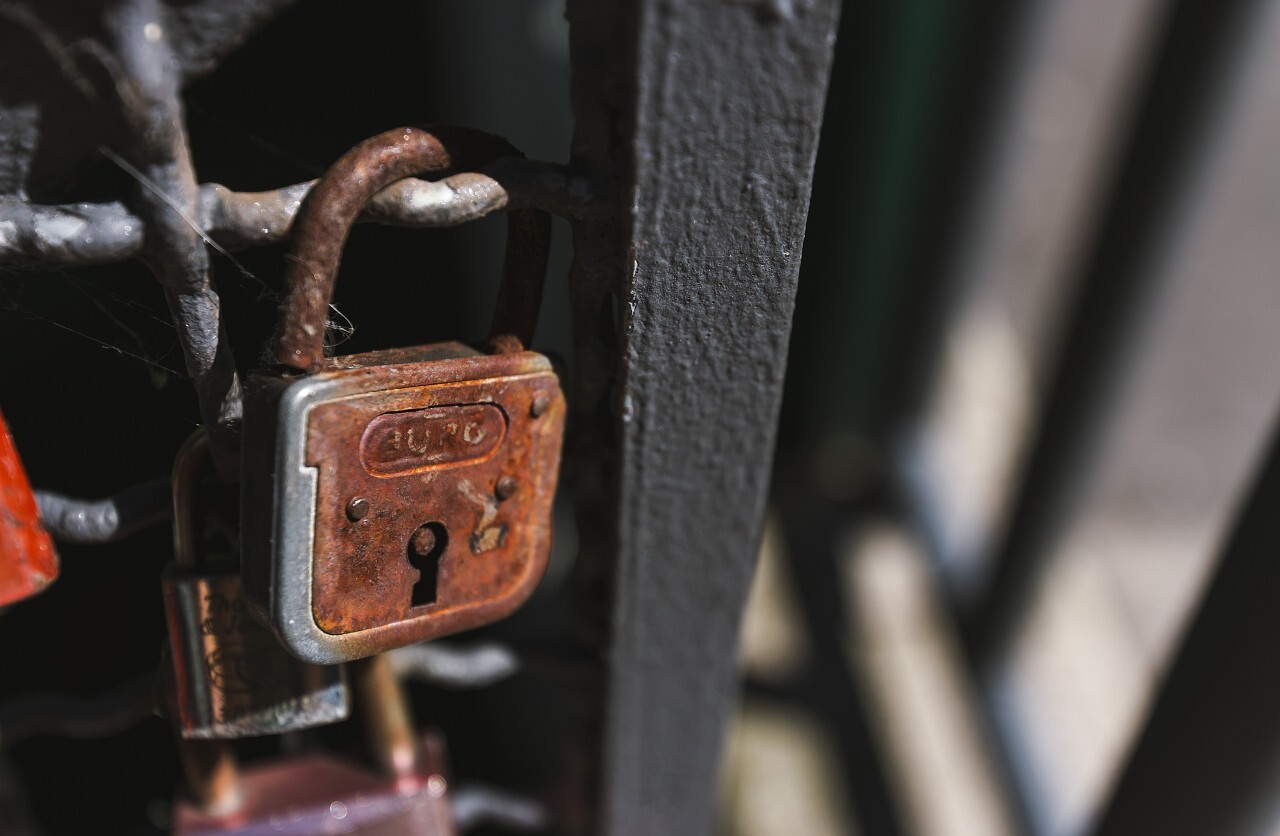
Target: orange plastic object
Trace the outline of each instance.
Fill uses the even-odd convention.
[[[57,578],[59,570],[58,559],[51,539],[41,524],[35,498],[4,418],[0,413],[0,609],[40,592]]]

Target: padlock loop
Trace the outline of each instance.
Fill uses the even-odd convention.
[[[182,571],[196,569],[198,561],[197,535],[194,517],[196,502],[196,490],[201,473],[210,469],[212,463],[207,432],[199,429],[186,440],[175,458],[172,476],[173,525],[174,547],[174,566]]]
[[[385,132],[362,142],[337,160],[306,196],[294,223],[284,279],[284,296],[274,358],[282,365],[308,373],[317,370],[324,361],[324,337],[341,253],[352,226],[362,209],[380,190],[403,178],[478,167],[502,156],[523,156],[502,138],[466,128],[426,129],[406,127]],[[531,342],[541,300],[550,240],[550,216],[540,210],[522,209],[508,212],[508,237],[502,284],[490,336],[511,333],[526,344]]]

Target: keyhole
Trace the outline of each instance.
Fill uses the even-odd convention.
[[[420,526],[410,538],[408,549],[408,558],[411,565],[419,571],[419,578],[413,586],[411,596],[411,607],[417,607],[435,603],[437,599],[440,562],[447,547],[448,535],[445,526],[437,521]]]

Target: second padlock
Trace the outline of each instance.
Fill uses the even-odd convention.
[[[233,552],[219,556],[205,547],[205,522],[231,533],[226,542],[234,543],[235,503],[220,516],[215,513],[218,497],[226,494],[214,477],[205,435],[197,434],[184,446],[175,463],[173,480],[175,559],[165,572],[162,584],[168,631],[175,719],[182,736],[191,739],[237,738],[278,734],[340,721],[348,716],[348,694],[342,667],[306,664],[286,653],[275,637],[248,612]]]

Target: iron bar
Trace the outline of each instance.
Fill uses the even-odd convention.
[[[454,823],[459,832],[466,832],[485,825],[519,832],[530,831],[541,831],[547,826],[548,818],[545,808],[536,801],[518,796],[499,789],[482,785],[465,785],[454,791],[451,801]]]
[[[380,654],[350,663],[349,671],[352,685],[358,697],[358,708],[364,720],[372,758],[376,769],[386,777],[412,784],[421,759],[412,717],[403,688],[396,677],[386,654]]]
[[[105,17],[119,71],[114,90],[125,116],[131,140],[130,161],[113,153],[113,158],[140,182],[135,199],[148,228],[142,258],[161,283],[195,389],[202,421],[209,433],[214,460],[223,478],[235,481],[239,465],[236,442],[241,417],[240,388],[232,352],[223,324],[218,293],[212,284],[210,263],[204,237],[193,221],[199,194],[190,152],[179,85],[181,80],[172,70],[179,60],[165,34],[165,8],[156,0],[132,0],[113,8]]]
[[[513,650],[505,645],[489,642],[463,647],[437,642],[429,642],[397,649],[387,654],[393,671],[397,677],[426,683],[451,690],[467,690],[487,687],[511,677],[521,669],[520,659]]]
[[[433,182],[411,179],[391,185],[376,195],[357,221],[405,227],[448,227],[481,218],[496,212],[536,207],[567,218],[579,215],[592,196],[589,181],[561,165],[509,157],[471,172],[464,172]],[[63,265],[105,264],[141,255],[147,228],[145,222],[122,202],[40,205],[0,197],[0,263],[27,260]],[[230,251],[286,241],[297,209],[316,180],[262,192],[236,192],[214,182],[201,185],[194,217],[198,227],[215,243]]]
[[[51,491],[37,489],[34,493],[40,512],[41,522],[53,537],[60,542],[83,544],[102,544],[116,542],[144,528],[168,519],[172,512],[170,481],[166,476],[129,487],[111,496],[96,500],[79,499]]]
[[[814,159],[838,11],[836,2],[717,4],[577,0],[568,4],[576,124],[572,160],[598,183],[616,184],[613,202],[575,225],[575,262],[571,275],[580,381],[576,397],[578,444],[582,579],[612,593],[612,610],[592,609],[611,629],[603,724],[602,810],[594,830],[610,834],[708,833],[724,727],[737,693],[736,651],[739,625],[759,543]]]

